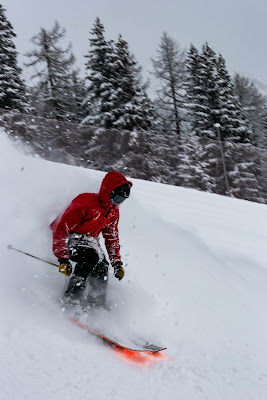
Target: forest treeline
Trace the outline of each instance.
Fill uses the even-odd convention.
[[[25,83],[17,59],[18,53],[14,44],[15,32],[5,13],[5,8],[0,4],[0,97],[1,123],[11,136],[33,148],[36,154],[55,161],[68,162],[105,170],[109,168],[123,168],[133,176],[244,198],[265,203],[265,171],[267,120],[267,100],[252,80],[237,73],[233,77],[228,72],[225,59],[205,42],[199,50],[192,44],[186,49],[167,33],[163,32],[158,45],[156,57],[151,59],[151,72],[158,87],[153,100],[148,96],[149,83],[143,80],[141,67],[132,53],[126,40],[119,34],[116,40],[106,38],[104,25],[97,16],[89,32],[88,50],[84,58],[85,73],[83,77],[76,65],[71,43],[65,47],[66,30],[56,21],[51,29],[41,28],[31,40],[23,68],[31,73],[31,85]],[[230,186],[227,191],[218,137],[218,126],[223,147],[227,176]]]

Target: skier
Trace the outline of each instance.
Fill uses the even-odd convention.
[[[124,276],[125,272],[121,260],[118,230],[119,214],[119,206],[125,199],[129,197],[132,183],[125,178],[121,173],[113,171],[107,173],[103,179],[99,193],[84,193],[79,195],[72,201],[63,214],[59,216],[51,223],[50,227],[53,232],[53,251],[59,262],[59,272],[69,276],[72,272],[72,267],[70,261],[75,262],[75,268],[64,295],[65,301],[72,303],[75,299],[80,299],[83,294],[88,277],[89,286],[88,302],[98,306],[105,305],[107,284],[108,280],[108,268],[109,264],[99,243],[99,234],[102,233],[110,262],[114,270],[115,277],[121,280]]]

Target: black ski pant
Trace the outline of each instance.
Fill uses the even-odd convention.
[[[65,295],[73,294],[72,295],[82,296],[88,282],[88,291],[87,298],[89,303],[95,303],[100,305],[105,303],[108,280],[108,268],[109,264],[106,259],[103,251],[99,243],[99,239],[87,235],[71,233],[69,237],[68,246],[69,248],[70,260],[76,263],[75,266],[74,273],[71,278]]]

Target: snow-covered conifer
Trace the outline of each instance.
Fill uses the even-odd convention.
[[[199,120],[201,135],[212,139],[216,137],[214,128],[214,124],[219,122],[218,119],[218,111],[219,107],[218,96],[217,71],[217,59],[216,54],[212,48],[206,42],[202,47],[202,51],[200,57],[199,81],[201,86],[201,90],[202,96],[201,100],[203,105],[205,108],[205,118]]]
[[[87,60],[86,64],[86,70],[87,94],[84,101],[86,116],[82,123],[101,127],[112,128],[113,118],[111,111],[111,105],[110,100],[113,89],[113,85],[110,79],[111,78],[111,74],[113,55],[113,42],[107,42],[105,38],[105,29],[98,16],[91,31],[91,36],[89,40],[90,44],[90,48],[86,56]]]
[[[18,66],[17,59],[17,53],[13,39],[16,37],[11,24],[7,19],[5,13],[5,8],[0,3],[0,108],[8,110],[13,109],[13,110],[24,111],[26,103],[25,86],[21,77],[21,70]]]
[[[204,85],[205,77],[203,70],[203,61],[196,47],[191,44],[186,58],[186,67],[185,82],[184,87],[186,91],[185,104],[187,111],[187,119],[191,126],[191,130],[195,135],[202,136],[202,131],[206,129],[209,123],[209,113],[208,100],[206,90],[206,85]]]
[[[187,77],[185,86],[187,94],[186,99],[186,106],[188,110],[189,118],[192,127],[193,133],[197,135],[214,139],[216,136],[215,124],[219,123],[221,127],[221,136],[223,140],[227,139],[235,142],[244,143],[248,143],[251,132],[244,116],[242,108],[239,103],[234,91],[232,80],[227,70],[224,59],[221,55],[217,56],[213,49],[206,42],[202,47],[201,55],[192,44],[187,55]]]
[[[221,135],[223,140],[229,140],[238,143],[249,143],[250,141],[251,130],[246,122],[241,106],[234,91],[232,80],[227,70],[224,59],[220,53],[217,60],[217,77],[218,99],[218,108],[216,111],[216,116],[221,126]]]
[[[251,79],[240,74],[236,73],[234,76],[234,90],[245,114],[247,120],[251,128],[252,132],[250,139],[253,145],[261,147],[267,147],[267,141],[266,137],[267,133],[267,127],[266,123],[267,117],[267,98],[260,91],[255,84]]]
[[[120,35],[116,44],[112,41],[107,42],[105,38],[105,30],[99,18],[97,18],[91,32],[90,45],[90,50],[86,57],[88,60],[86,64],[86,79],[88,83],[87,94],[85,101],[85,106],[87,110],[87,115],[83,123],[101,127],[132,130],[148,130],[152,129],[154,121],[153,107],[146,93],[146,87],[142,82],[140,70],[133,56],[129,51],[127,42]]]
[[[152,103],[147,94],[147,89],[146,84],[142,83],[141,68],[135,59],[134,55],[130,53],[128,44],[120,34],[115,46],[115,55],[112,72],[112,76],[115,90],[112,96],[113,106],[113,113],[115,118],[114,123],[114,127],[118,129],[126,129],[131,131],[135,130],[148,131],[152,131],[155,123],[155,113]]]

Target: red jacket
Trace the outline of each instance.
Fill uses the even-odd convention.
[[[118,207],[110,202],[110,193],[119,186],[125,183],[132,185],[123,175],[118,172],[109,172],[103,179],[99,193],[84,193],[77,196],[70,204],[63,214],[59,216],[51,223],[50,227],[53,232],[53,252],[57,258],[69,258],[68,239],[70,233],[73,232],[90,235],[97,238],[101,232],[105,240],[105,244],[111,264],[121,260],[118,230],[119,215],[119,211]]]

